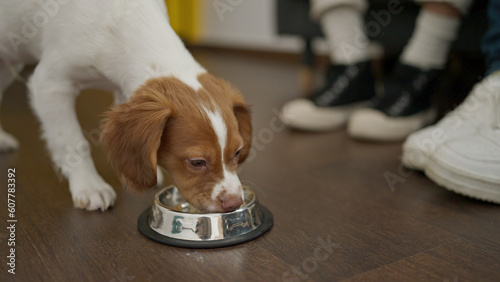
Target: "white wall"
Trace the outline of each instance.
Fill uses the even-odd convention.
[[[203,35],[200,43],[205,45],[260,50],[289,52],[298,53],[302,48],[302,43],[300,39],[292,36],[278,36],[276,33],[276,0],[203,0],[204,5],[203,12]],[[325,50],[320,46],[318,51]]]

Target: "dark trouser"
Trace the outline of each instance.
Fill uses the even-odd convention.
[[[500,71],[500,0],[490,0],[488,11],[489,22],[489,26],[488,30],[485,35],[482,44],[482,49],[486,56],[487,69],[486,76],[496,71]]]

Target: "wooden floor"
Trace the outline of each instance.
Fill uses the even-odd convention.
[[[199,50],[194,54],[200,62],[214,74],[225,78],[240,88],[253,108],[254,142],[255,154],[243,167],[239,177],[253,187],[262,203],[274,213],[275,225],[271,231],[259,239],[242,245],[220,249],[199,250],[170,247],[149,240],[137,231],[136,221],[140,213],[151,204],[155,190],[136,196],[122,189],[99,146],[93,147],[94,160],[101,175],[116,189],[118,196],[115,208],[106,212],[88,212],[73,208],[67,182],[61,179],[51,166],[45,146],[39,137],[39,126],[28,105],[26,87],[18,81],[8,89],[1,108],[2,126],[20,141],[21,150],[0,156],[0,199],[3,208],[7,203],[7,168],[16,168],[16,275],[7,274],[7,207],[2,209],[0,281],[179,281],[330,281],[341,280],[376,281],[500,281],[500,206],[480,202],[457,195],[439,187],[420,173],[405,171],[400,164],[401,143],[373,144],[350,140],[344,130],[322,134],[302,133],[285,129],[275,116],[284,101],[300,96],[296,75],[298,67],[297,62],[229,53]],[[82,127],[93,144],[97,145],[97,130],[100,116],[113,100],[106,92],[88,91],[78,99],[78,111]]]

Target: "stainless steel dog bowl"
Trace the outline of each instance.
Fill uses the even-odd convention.
[[[192,248],[211,248],[231,246],[252,240],[262,235],[273,226],[273,216],[268,209],[259,204],[254,193],[248,188],[244,187],[244,203],[238,210],[227,213],[213,213],[205,214],[197,213],[195,208],[188,203],[184,201],[173,185],[163,189],[156,194],[153,206],[145,210],[138,219],[138,228],[142,234],[151,239],[160,243],[174,246]]]

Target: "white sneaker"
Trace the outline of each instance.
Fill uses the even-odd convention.
[[[436,124],[423,129],[412,134],[408,137],[403,145],[402,163],[407,167],[418,170],[424,170],[430,157],[438,147],[447,141],[473,134],[489,120],[491,120],[492,110],[491,106],[494,102],[494,94],[500,93],[500,84],[495,81],[494,75],[490,75],[475,85],[468,97],[464,100],[462,104]]]
[[[495,203],[500,204],[500,122],[496,128],[486,128],[475,134],[446,142],[436,150],[429,160],[425,172],[427,176],[438,184],[449,190],[474,198]],[[497,105],[500,112],[500,104]]]
[[[373,104],[372,108],[359,110],[352,114],[349,120],[347,130],[350,137],[373,141],[402,141],[410,134],[430,124],[435,120],[436,112],[431,106],[431,94],[433,90],[440,71],[434,69],[428,70],[424,70],[399,62],[398,62],[394,68],[390,76],[384,80],[383,94],[373,100]]]
[[[449,190],[478,199],[495,203],[500,204],[500,75],[493,75],[492,82],[497,85],[496,92],[489,96],[491,104],[484,106],[483,111],[490,114],[488,118],[483,119],[482,127],[477,131],[461,137],[447,141],[434,151],[427,164],[425,172],[428,177]],[[486,108],[490,108],[489,112]]]
[[[314,104],[311,100],[305,99],[295,99],[285,104],[282,109],[281,118],[286,125],[290,127],[302,130],[322,132],[323,131],[331,131],[344,126],[352,113],[358,109],[368,107],[370,104],[369,100],[336,107],[320,107]]]
[[[361,62],[350,65],[331,65],[328,70],[325,77],[325,85],[319,90],[309,99],[296,99],[288,102],[282,107],[281,117],[284,123],[290,127],[303,130],[316,131],[328,131],[337,129],[345,125],[351,114],[356,110],[370,105],[370,101],[375,94],[375,88],[374,79],[371,73],[370,62]]]
[[[353,114],[349,120],[347,130],[350,137],[371,141],[389,142],[392,141],[402,141],[410,134],[433,122],[436,118],[436,111],[432,108],[419,112],[409,116],[391,117],[376,109],[367,108],[358,110]]]

